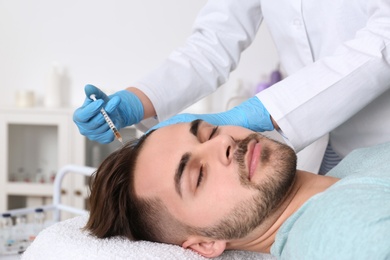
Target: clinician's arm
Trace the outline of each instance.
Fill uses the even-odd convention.
[[[74,120],[81,133],[93,140],[106,143],[115,138],[104,124],[104,120],[98,111],[101,106],[108,107],[113,112],[107,111],[114,122],[120,122],[117,128],[125,127],[121,122],[126,122],[130,124],[136,124],[140,122],[138,111],[138,102],[142,104],[144,113],[140,120],[149,118],[149,122],[145,120],[137,126],[143,131],[158,122],[152,117],[157,115],[159,120],[164,120],[175,114],[209,94],[219,86],[227,81],[229,73],[237,66],[242,51],[250,45],[256,34],[262,20],[259,0],[247,0],[243,3],[235,0],[210,0],[201,11],[195,22],[192,34],[186,42],[184,46],[174,51],[162,65],[127,90],[133,95],[130,102],[129,95],[121,95],[119,104],[126,113],[118,113],[115,109],[116,103],[108,101],[118,93],[113,94],[102,104],[93,104],[86,97],[86,102],[74,114]],[[128,108],[124,109],[126,101]],[[128,94],[126,91],[120,94]],[[94,114],[90,113],[93,109]]]
[[[144,117],[142,119],[151,117],[156,115],[156,112],[154,107],[150,99],[140,90],[134,87],[130,87],[126,89],[127,91],[131,92],[137,96],[141,102],[143,106],[144,113]]]
[[[165,120],[214,91],[221,85],[226,82],[231,71],[235,69],[239,61],[241,53],[251,44],[260,26],[262,19],[260,1],[256,0],[237,1],[233,0],[210,0],[201,11],[195,21],[192,34],[187,40],[184,46],[175,50],[163,64],[133,86],[146,95],[151,102],[159,120]]]
[[[227,111],[219,113],[211,114],[180,114],[173,117],[167,120],[161,122],[152,128],[150,129],[154,129],[177,123],[189,122],[193,121],[197,119],[201,119],[211,124],[216,125],[232,125],[244,127],[256,132],[272,131],[274,128],[278,129],[277,125],[261,102],[257,97],[252,97],[239,105]]]
[[[365,26],[356,33],[354,38],[339,45],[334,53],[318,60],[314,64],[306,66],[272,87],[261,92],[257,95],[294,147],[297,152],[323,135],[331,131],[347,120],[371,102],[390,88],[390,1],[378,0],[372,1],[360,1],[363,9],[367,12],[370,17]]]

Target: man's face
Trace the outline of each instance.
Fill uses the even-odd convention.
[[[223,236],[238,238],[244,236],[262,222],[272,210],[276,208],[287,192],[293,181],[295,174],[296,156],[292,149],[284,145],[271,140],[242,127],[230,126],[222,126],[218,128],[203,121],[195,121],[191,123],[185,123],[168,126],[157,130],[148,137],[139,155],[135,171],[135,190],[137,195],[143,198],[159,198],[167,207],[170,213],[178,220],[188,225],[199,228],[208,228],[218,226],[223,222],[233,230]],[[243,226],[250,226],[246,233],[242,233]]]

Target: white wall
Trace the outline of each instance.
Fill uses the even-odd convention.
[[[14,104],[14,97],[17,90],[33,90],[41,103],[44,92],[45,79],[52,62],[56,61],[63,66],[66,72],[67,80],[64,86],[67,94],[67,104],[75,107],[80,106],[84,99],[83,86],[89,82],[105,89],[115,91],[126,87],[155,67],[176,47],[182,44],[191,31],[192,23],[197,13],[207,0],[141,0],[117,0],[113,1],[93,0],[36,0],[32,1],[14,0],[0,0],[0,105],[10,106]],[[234,84],[236,78],[242,78],[247,87],[253,87],[263,75],[270,72],[277,65],[277,55],[266,28],[262,27],[260,32],[254,43],[243,55],[240,65],[232,75],[228,84]]]

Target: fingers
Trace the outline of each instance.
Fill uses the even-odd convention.
[[[73,120],[78,127],[81,134],[90,137],[90,135],[98,135],[104,133],[109,130],[109,127],[104,119],[103,115],[100,112],[104,102],[103,100],[99,100],[92,102],[88,101],[87,97],[84,105],[76,110],[73,115]]]
[[[109,127],[107,123],[104,120],[104,123],[98,127],[96,128],[91,128],[91,124],[82,124],[78,125],[79,130],[82,135],[86,136],[89,140],[94,141],[96,141],[100,143],[104,143],[104,144],[112,142],[114,139],[114,135],[112,131]]]
[[[110,114],[114,112],[121,102],[121,101],[120,97],[116,96],[111,96],[111,99],[110,99],[105,107],[106,112]]]
[[[94,131],[94,134],[89,135],[88,138],[93,141],[96,141],[103,144],[111,143],[115,138],[115,137],[112,131],[109,127],[106,128],[108,128],[105,132],[98,134]]]
[[[97,100],[101,99],[104,100],[106,103],[108,100],[108,98],[106,94],[98,88],[93,85],[89,84],[87,84],[84,89],[85,93],[88,99],[93,94],[95,94]]]
[[[76,125],[79,121],[80,123],[84,123],[89,121],[98,114],[99,114],[104,102],[104,101],[100,99],[96,101],[92,101],[88,98],[87,97],[83,105],[83,106],[77,109],[76,110],[73,115],[73,119],[76,123]]]
[[[100,143],[109,143],[113,141],[115,137],[112,131],[109,127],[104,118],[101,112],[101,110],[105,103],[106,103],[110,112],[114,111],[120,103],[120,99],[115,97],[110,101],[106,94],[96,87],[92,85],[86,85],[84,90],[87,97],[85,99],[84,103],[80,108],[76,109],[73,115],[73,120],[76,124],[79,129],[80,133],[85,136],[92,141],[96,141]],[[96,97],[96,101],[93,101],[90,97],[93,93]]]

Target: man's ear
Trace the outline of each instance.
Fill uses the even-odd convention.
[[[222,254],[226,248],[226,241],[222,240],[216,240],[204,237],[198,236],[190,236],[182,245],[182,247],[187,249],[191,249],[195,251],[205,257],[210,258],[216,257]]]

